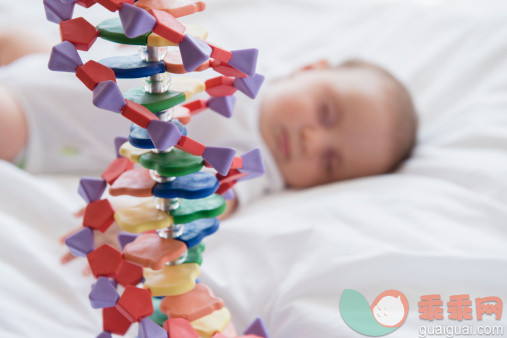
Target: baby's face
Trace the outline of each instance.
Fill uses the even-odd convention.
[[[372,70],[361,68],[338,68],[304,71],[274,82],[266,89],[266,94],[261,104],[260,128],[262,136],[270,149],[288,186],[295,188],[304,188],[336,181],[384,173],[392,168],[394,153],[393,134],[395,130],[396,115],[390,105],[392,92],[388,90],[387,80]]]

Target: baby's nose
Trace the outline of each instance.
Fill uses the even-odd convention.
[[[302,150],[303,154],[307,156],[317,151],[319,146],[319,135],[318,131],[315,127],[311,126],[303,126],[300,131],[301,143]]]

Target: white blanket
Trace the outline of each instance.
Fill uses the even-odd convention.
[[[274,338],[339,337],[360,337],[343,322],[339,312],[339,299],[343,289],[354,289],[362,293],[370,303],[383,290],[396,289],[407,295],[410,310],[406,322],[388,337],[416,337],[423,325],[505,325],[505,318],[497,322],[488,316],[481,322],[476,319],[462,322],[447,320],[431,322],[420,320],[417,303],[422,295],[440,294],[445,305],[451,295],[469,294],[471,298],[497,296],[507,300],[507,113],[507,5],[502,1],[343,1],[244,1],[209,1],[207,12],[185,20],[202,23],[209,28],[211,40],[234,48],[261,47],[260,71],[270,75],[282,74],[306,62],[325,57],[337,62],[348,57],[361,57],[385,65],[404,81],[414,93],[421,120],[418,146],[413,157],[395,174],[338,183],[297,192],[289,191],[260,200],[222,224],[219,232],[207,240],[202,277],[227,304],[240,331],[257,315],[264,318]],[[87,296],[90,280],[80,276],[83,261],[62,267],[57,262],[64,249],[57,245],[58,237],[77,223],[69,214],[81,204],[74,192],[78,179],[50,178],[66,190],[3,163],[0,167],[0,226],[3,230],[0,246],[0,336],[63,337],[91,337],[100,331],[100,314],[89,307]]]

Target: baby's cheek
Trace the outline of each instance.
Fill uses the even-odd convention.
[[[283,163],[280,167],[283,176],[286,184],[290,187],[299,189],[308,188],[322,183],[322,177],[316,163],[308,160],[296,159],[292,159],[291,161]]]

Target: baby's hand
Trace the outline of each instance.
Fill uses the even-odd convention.
[[[116,223],[113,223],[103,234],[99,231],[94,231],[95,248],[97,248],[104,244],[107,244],[119,250],[120,246],[118,239],[118,235],[120,231],[120,229]],[[61,264],[66,264],[71,261],[76,257],[68,251],[62,256],[60,260]],[[60,243],[64,244],[65,239],[83,228],[80,226],[60,238]],[[83,275],[87,276],[91,274],[90,266],[86,266],[83,270]],[[73,214],[80,219],[84,213],[84,208]]]

